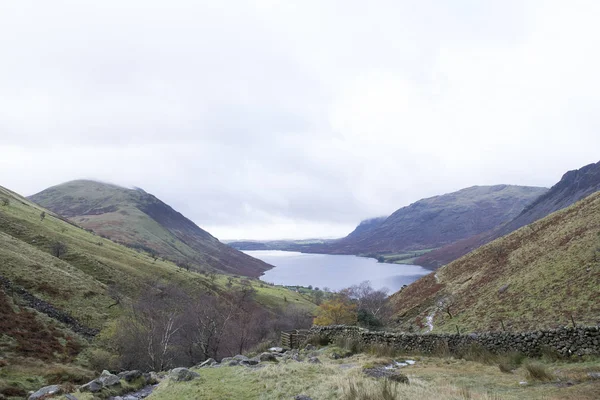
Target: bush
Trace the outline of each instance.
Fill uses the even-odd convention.
[[[535,381],[550,381],[554,379],[553,374],[549,371],[547,369],[544,365],[536,363],[529,363],[525,365],[526,374],[528,378]]]

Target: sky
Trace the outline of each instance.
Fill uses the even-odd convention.
[[[259,239],[341,237],[350,232],[362,219],[385,215],[420,199],[475,185],[512,184],[551,187],[565,172],[600,160],[600,1],[479,1],[231,0],[215,1],[155,0],[51,1],[0,1],[0,184],[26,196],[72,179],[95,179],[143,189],[160,198],[220,239]]]

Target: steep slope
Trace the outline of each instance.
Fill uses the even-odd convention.
[[[327,252],[345,254],[391,253],[412,250],[435,248],[482,233],[513,218],[521,212],[525,206],[547,190],[545,188],[504,185],[494,186],[475,186],[451,193],[420,200],[395,212],[383,221],[375,221],[374,225],[367,225],[369,229],[357,229],[352,234],[327,246]]]
[[[579,169],[566,172],[559,182],[529,205],[517,216],[512,220],[480,235],[462,240],[429,253],[419,258],[415,262],[428,268],[435,268],[452,261],[466,254],[476,248],[495,239],[505,235],[561,209],[562,209],[595,192],[600,190],[600,162],[594,164],[590,164]]]
[[[530,330],[559,327],[572,323],[571,316],[577,324],[592,325],[600,324],[600,193],[595,193],[565,209],[561,210],[490,243],[422,278],[391,297],[398,324],[401,328],[427,330],[428,321],[433,325],[435,331],[455,331],[457,326],[462,331],[502,330],[502,325],[509,330]]]
[[[162,257],[177,262],[185,262],[204,270],[214,270],[253,277],[257,277],[272,266],[236,250],[224,244],[154,196],[140,189],[127,189],[115,185],[86,180],[78,180],[52,187],[30,197],[32,201],[59,214],[96,233],[127,245],[158,253]]]
[[[315,306],[303,297],[284,288],[267,286],[259,281],[228,277],[223,275],[209,276],[179,268],[171,262],[159,259],[155,260],[146,253],[131,249],[89,232],[60,216],[7,189],[0,187],[0,368],[0,393],[11,392],[25,396],[26,391],[53,382],[57,382],[72,373],[82,374],[84,380],[91,372],[73,364],[76,358],[82,362],[81,352],[91,345],[86,339],[105,328],[110,332],[112,323],[125,312],[130,304],[142,294],[155,292],[165,285],[171,285],[192,296],[207,294],[222,296],[245,285],[250,285],[257,291],[250,301],[256,302],[271,314],[289,303],[310,310]],[[58,258],[53,254],[56,243],[62,243],[65,251]]]

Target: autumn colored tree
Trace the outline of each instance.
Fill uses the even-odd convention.
[[[343,324],[355,324],[357,320],[357,310],[356,305],[346,301],[342,298],[338,297],[324,302],[317,308],[317,316],[313,322],[316,325],[322,325],[320,326]]]

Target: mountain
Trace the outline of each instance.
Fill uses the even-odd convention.
[[[564,208],[593,193],[600,190],[600,162],[598,162],[564,174],[560,181],[530,204],[518,215],[510,221],[482,234],[459,241],[431,252],[415,260],[416,264],[431,268],[436,268],[454,260],[485,244],[546,216],[554,212]]]
[[[479,234],[508,221],[515,217],[530,203],[542,194],[546,192],[546,188],[504,185],[494,186],[474,186],[451,193],[420,200],[396,211],[384,220],[377,219],[361,223],[357,229],[346,237],[325,246],[328,253],[341,254],[374,254],[389,253],[436,248]]]
[[[187,263],[200,270],[213,270],[252,277],[258,277],[272,266],[225,245],[178,212],[154,196],[141,189],[129,189],[110,184],[87,180],[77,180],[52,187],[30,197],[32,201],[98,234],[129,246],[156,253],[161,257],[180,263]]]
[[[168,300],[170,286],[189,296],[210,296],[226,301],[231,293],[252,287],[252,292],[245,300],[245,304],[254,305],[270,315],[280,315],[280,310],[291,304],[311,311],[314,305],[301,295],[281,287],[270,286],[256,280],[217,274],[202,274],[179,267],[169,261],[160,258],[155,260],[148,253],[127,247],[83,229],[73,222],[7,189],[0,186],[0,366],[0,394],[13,398],[25,398],[28,391],[48,384],[66,381],[88,382],[93,376],[90,363],[94,360],[108,369],[109,360],[98,356],[106,353],[101,344],[114,335],[116,321],[128,313],[132,304],[142,296],[155,295],[164,300]]]
[[[592,326],[600,323],[600,193],[594,193],[565,209],[555,212],[544,218],[523,227],[482,247],[422,278],[392,296],[390,301],[394,309],[398,326],[404,329],[428,330],[427,326],[430,322],[436,331],[455,332],[457,328],[462,331],[478,331],[501,330],[503,325],[508,330],[535,330],[562,326],[573,323]],[[537,204],[548,204],[543,200]]]

